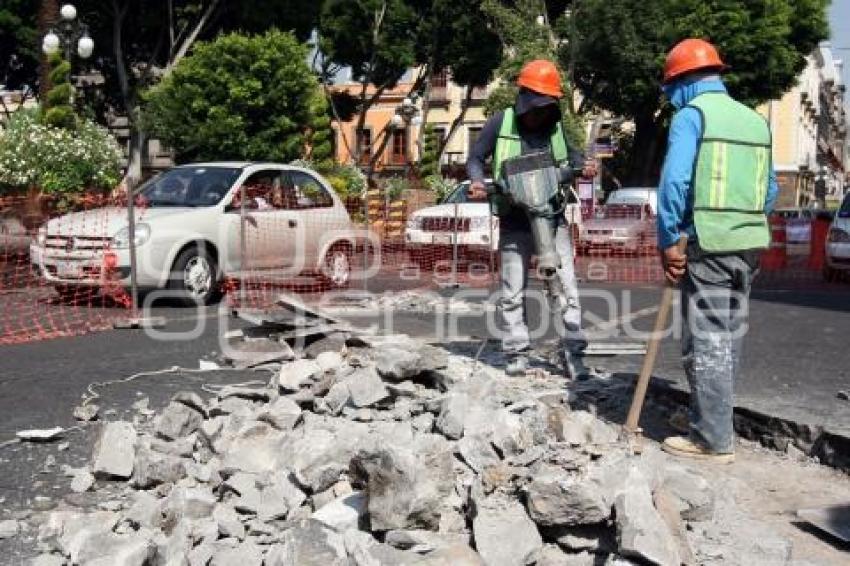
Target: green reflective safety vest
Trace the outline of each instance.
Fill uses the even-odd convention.
[[[702,93],[688,104],[701,112],[703,128],[692,180],[694,195],[694,222],[700,247],[709,253],[727,253],[766,248],[770,245],[770,233],[764,209],[771,165],[771,135],[768,124],[762,116],[724,93]]]
[[[502,178],[502,165],[506,160],[522,155],[522,144],[514,108],[510,107],[504,110],[502,120],[493,155],[492,166],[494,178]],[[556,164],[560,164],[568,160],[568,149],[560,120],[553,130],[550,137],[550,147]],[[500,216],[507,214],[511,206],[504,195],[494,194],[490,199],[494,212]]]

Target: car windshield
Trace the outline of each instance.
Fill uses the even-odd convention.
[[[468,191],[470,184],[468,183],[461,183],[441,201],[441,204],[465,203],[470,202],[468,198]],[[494,186],[492,182],[485,182],[486,185],[489,191]]]
[[[644,206],[637,204],[607,204],[602,209],[600,217],[606,219],[641,219],[644,212],[645,215]]]
[[[155,207],[161,206],[186,207],[201,207],[215,205],[221,201],[241,172],[240,168],[224,167],[179,167],[171,169],[152,179],[143,185],[139,191],[138,195],[144,206]]]

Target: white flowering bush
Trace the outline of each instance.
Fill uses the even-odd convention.
[[[79,120],[76,129],[70,130],[40,124],[34,112],[22,111],[15,114],[4,129],[0,130],[0,187],[6,191],[34,188],[44,193],[77,193],[92,189],[110,189],[120,181],[120,169],[122,158],[121,148],[107,130],[88,120]]]

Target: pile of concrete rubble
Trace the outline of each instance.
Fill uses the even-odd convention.
[[[89,467],[67,471],[74,491],[100,490],[124,482],[125,488],[92,512],[63,507],[46,514],[38,528],[39,566],[66,564],[125,566],[166,565],[265,566],[471,566],[726,563],[734,556],[754,565],[788,557],[787,545],[751,561],[746,548],[725,549],[706,534],[735,526],[714,524],[717,496],[708,481],[692,470],[666,461],[653,449],[639,456],[628,455],[615,427],[585,411],[573,410],[563,380],[550,375],[510,379],[497,369],[402,336],[349,337],[338,352],[332,349],[282,363],[266,387],[226,386],[207,399],[194,392],[179,392],[159,414],[142,407],[131,421],[102,422]]]

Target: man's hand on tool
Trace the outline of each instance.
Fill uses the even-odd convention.
[[[673,284],[677,284],[685,273],[687,265],[687,258],[686,254],[682,252],[678,245],[673,245],[662,251],[662,261],[667,281]]]
[[[487,192],[485,184],[481,181],[473,181],[469,187],[468,196],[469,200],[475,200],[473,201],[484,200],[487,198]]]

